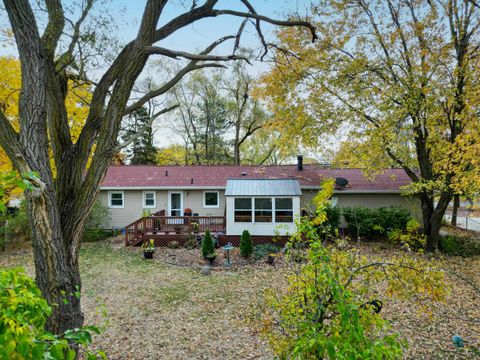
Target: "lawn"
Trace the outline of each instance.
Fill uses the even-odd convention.
[[[269,359],[273,357],[266,344],[253,333],[246,321],[252,305],[260,298],[262,290],[270,286],[281,286],[285,267],[273,267],[266,265],[247,266],[231,271],[214,271],[211,276],[202,276],[197,268],[181,267],[157,261],[146,261],[141,258],[140,249],[125,249],[120,242],[108,241],[84,244],[81,253],[81,266],[83,282],[83,294],[82,303],[87,323],[106,324],[105,332],[94,339],[94,346],[103,349],[113,359]],[[410,346],[405,357],[413,359],[464,358],[465,352],[457,353],[451,342],[451,336],[457,334],[462,336],[467,344],[480,347],[480,313],[479,294],[457,277],[449,275],[448,280],[453,289],[446,303],[436,305],[432,315],[420,314],[415,307],[395,300],[385,301],[383,313],[393,322],[393,329],[408,339]],[[480,284],[480,258],[449,257],[441,261],[444,268]],[[33,275],[33,266],[31,248],[12,250],[0,255],[0,267],[11,266],[25,266],[28,272]],[[397,250],[378,244],[360,246],[359,251],[388,258]]]

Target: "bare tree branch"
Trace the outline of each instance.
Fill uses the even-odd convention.
[[[239,60],[243,60],[250,64],[251,64],[248,58],[242,57],[243,56],[238,56],[234,54],[225,56],[216,55],[212,55],[194,54],[182,51],[178,51],[156,46],[151,46],[146,49],[149,54],[157,54],[166,56],[171,58],[178,59],[179,57],[191,60],[198,61],[224,61]]]

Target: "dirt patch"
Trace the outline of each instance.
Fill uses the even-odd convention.
[[[195,269],[199,269],[207,265],[212,267],[212,271],[235,271],[246,268],[254,268],[256,269],[273,267],[267,263],[266,257],[260,258],[251,257],[245,258],[240,255],[239,247],[230,251],[230,265],[227,265],[227,254],[222,248],[216,249],[217,257],[211,266],[207,259],[202,258],[200,249],[186,249],[182,248],[176,249],[171,249],[164,247],[158,247],[155,251],[153,260],[156,262]],[[284,266],[284,256],[276,253],[274,261],[275,266]],[[138,248],[133,248],[129,247],[127,251],[138,253]]]

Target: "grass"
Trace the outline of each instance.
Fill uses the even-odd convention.
[[[125,249],[122,244],[108,241],[83,244],[80,257],[83,286],[82,303],[86,324],[106,325],[106,331],[94,339],[94,346],[107,352],[111,359],[269,359],[273,357],[265,343],[251,332],[245,320],[251,310],[251,306],[260,298],[263,290],[270,286],[281,286],[285,270],[281,267],[258,266],[254,268],[247,266],[236,271],[213,271],[212,276],[202,276],[197,269],[170,265],[157,261],[147,261],[142,258],[140,249]],[[456,358],[450,337],[455,334],[461,335],[469,342],[480,342],[478,295],[456,278],[450,278],[454,288],[447,303],[438,307],[431,319],[419,316],[409,305],[391,299],[385,302],[385,316],[391,320],[393,328],[409,341],[410,345],[405,358]],[[466,258],[449,256],[439,260],[445,267],[473,280],[478,284],[480,280],[480,257]],[[24,266],[30,274],[34,275],[31,249],[26,248],[0,254],[0,266]],[[362,253],[378,255],[387,258],[397,253],[398,249],[385,244],[367,244],[360,247]],[[462,318],[477,319],[474,323],[463,321]]]

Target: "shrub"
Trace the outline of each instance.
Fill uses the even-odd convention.
[[[416,219],[410,219],[403,230],[399,229],[394,229],[388,232],[387,235],[388,239],[393,242],[399,242],[402,246],[408,250],[417,250],[424,249],[426,245],[426,236],[420,232],[420,225]]]
[[[1,215],[0,224],[0,242],[4,243],[9,240],[13,240],[17,241],[21,240],[30,241],[31,239],[31,230],[26,211],[26,206],[25,201],[22,201],[19,208],[15,211],[11,213],[5,213]]]
[[[197,247],[197,243],[196,238],[194,235],[188,235],[186,241],[184,245],[185,248],[189,249],[193,249]]]
[[[179,247],[179,243],[176,241],[171,241],[167,244],[167,248],[172,249],[178,249]]]
[[[109,224],[111,219],[110,214],[108,207],[98,200],[96,200],[88,217],[85,224],[85,229],[101,229],[107,227]]]
[[[252,240],[250,234],[248,230],[244,230],[241,236],[240,243],[240,250],[241,256],[245,257],[249,257],[253,252],[253,245]]]
[[[201,250],[202,254],[203,257],[207,258],[208,255],[211,254],[215,253],[214,243],[211,236],[209,231],[207,230],[204,237],[203,237]]]
[[[480,240],[466,236],[447,235],[447,236],[440,238],[439,249],[443,252],[450,255],[461,256],[465,257],[472,256],[476,256],[480,255]]]
[[[337,229],[340,223],[341,210],[338,206],[333,206],[329,203],[327,203],[325,207],[325,211],[327,219],[326,220],[323,224],[326,226],[330,227],[333,231]]]
[[[259,244],[254,246],[253,253],[254,258],[256,259],[260,259],[265,257],[273,253],[279,253],[282,249],[277,245],[270,243],[265,243],[263,244]]]
[[[359,206],[357,207],[342,208],[342,213],[347,223],[348,229],[351,234],[355,236],[369,237],[387,233],[395,229],[404,229],[411,218],[410,212],[406,209],[399,206],[385,207],[377,208],[373,209]]]
[[[114,233],[110,230],[96,229],[85,229],[83,237],[83,241],[88,242],[94,242],[102,240],[112,236],[113,234]]]
[[[51,309],[47,302],[41,297],[41,293],[31,278],[26,275],[22,269],[12,269],[8,270],[0,270],[0,359],[76,359],[75,351],[70,348],[69,341],[78,345],[80,350],[85,352],[85,358],[91,358],[96,359],[100,357],[106,359],[105,353],[100,352],[95,355],[88,352],[86,348],[91,342],[91,332],[100,333],[99,329],[93,326],[85,327],[81,329],[69,330],[60,336],[56,336],[44,330],[46,319],[51,313]]]

